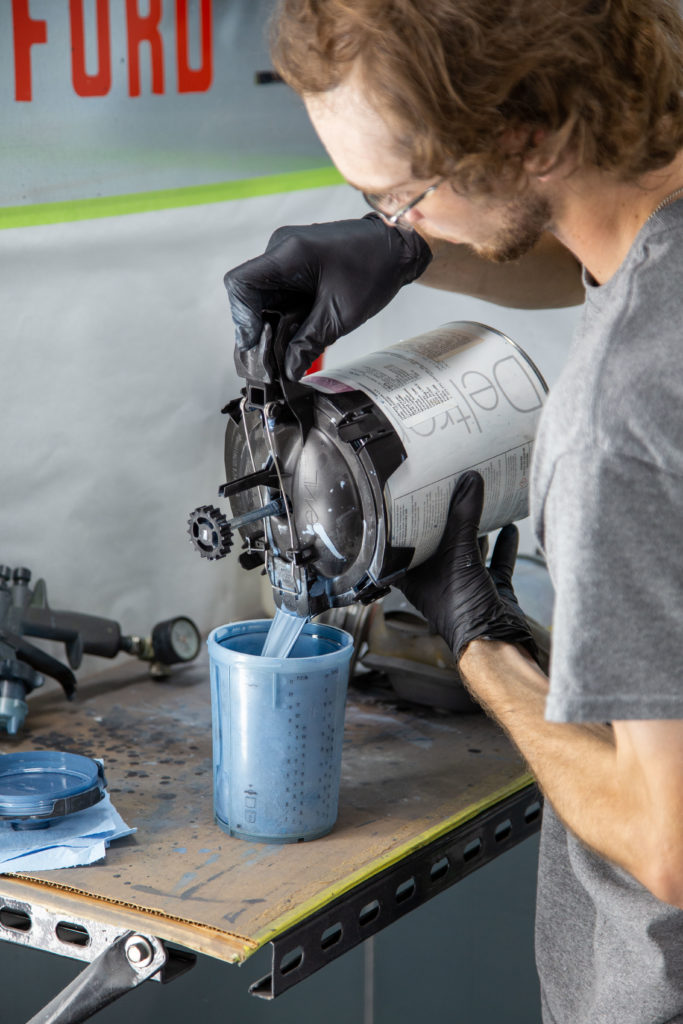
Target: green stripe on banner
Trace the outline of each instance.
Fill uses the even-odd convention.
[[[17,228],[156,211],[236,200],[342,184],[344,180],[334,166],[298,171],[200,186],[60,202],[7,207],[0,207],[0,229]]]

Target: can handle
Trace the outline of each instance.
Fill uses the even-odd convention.
[[[262,315],[263,327],[257,344],[247,349],[235,349],[234,355],[235,367],[238,374],[249,382],[266,385],[273,385],[285,378],[284,361],[287,345],[298,329],[302,317],[294,313],[283,313],[273,310],[263,310]]]
[[[297,313],[283,313],[265,309],[262,314],[264,325],[258,345],[246,350],[235,350],[235,365],[238,374],[246,379],[246,392],[249,405],[256,408],[264,408],[272,402],[283,403],[299,423],[303,445],[313,422],[313,393],[310,388],[288,378],[285,371],[285,357],[288,344],[298,329],[301,319]]]

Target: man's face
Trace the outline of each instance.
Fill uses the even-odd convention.
[[[401,203],[407,203],[436,181],[412,178],[409,159],[396,142],[390,127],[366,102],[359,77],[353,74],[331,92],[303,97],[310,119],[329,155],[344,177],[360,191],[377,194],[391,193]],[[429,237],[468,245],[482,257],[497,262],[517,259],[534,246],[551,220],[551,209],[546,197],[533,190],[531,185],[520,195],[512,199],[493,196],[468,196],[457,193],[446,180],[401,219]]]

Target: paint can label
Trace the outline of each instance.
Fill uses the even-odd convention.
[[[408,457],[389,478],[385,490],[389,542],[395,547],[415,547],[412,565],[420,564],[434,552],[443,533],[451,495],[458,477],[467,469],[476,469],[485,479],[485,504],[481,524],[482,534],[528,515],[529,473],[535,435],[547,388],[536,367],[515,343],[498,331],[476,323],[455,322],[400,343],[344,367],[308,377],[305,382],[328,394],[357,389],[370,396],[394,427],[404,446]]]

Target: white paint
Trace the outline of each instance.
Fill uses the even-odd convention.
[[[324,527],[320,522],[316,522],[312,527],[313,531],[322,541],[335,558],[346,561],[345,557],[340,553],[332,541]],[[332,511],[332,508],[327,511]]]

